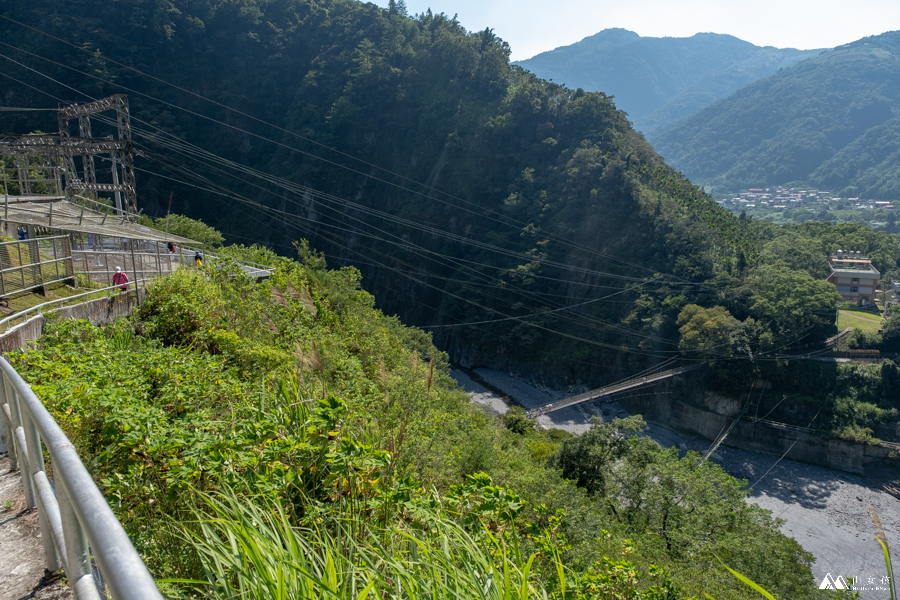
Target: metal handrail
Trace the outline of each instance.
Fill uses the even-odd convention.
[[[38,237],[22,240],[15,240],[0,242],[0,246],[20,244],[24,242],[38,242],[54,240],[62,239],[66,239],[69,237],[66,235],[56,235],[54,236],[44,236]]]
[[[35,313],[38,315],[43,314],[44,308],[55,304],[55,309],[59,309],[63,308],[65,303],[72,300],[107,291],[120,290],[122,286],[118,284],[111,286],[93,290],[79,294],[45,302],[22,310],[6,317],[0,320],[0,326],[4,331],[8,331],[9,327],[9,323],[16,319]],[[138,284],[142,284],[153,279],[152,277],[138,280],[127,282],[128,289],[125,293],[129,293],[138,289]]]
[[[102,593],[92,571],[92,556],[96,558],[104,579],[114,598],[129,600],[163,600],[151,575],[116,517],[77,454],[72,444],[29,386],[6,360],[2,358],[0,365],[0,399],[12,469],[21,467],[26,501],[29,508],[37,507],[47,570],[54,571],[63,568],[76,600],[100,600]],[[48,451],[55,475],[55,490],[44,469],[43,447]]]
[[[111,291],[119,289],[120,285],[113,285],[108,287],[92,290],[91,291],[55,300],[50,301],[25,309],[7,317],[0,319],[0,329],[6,332],[9,328],[9,323],[15,320],[32,313],[42,314],[43,308],[55,305],[55,308],[62,308],[64,304],[72,300],[98,293],[106,291]],[[243,266],[249,266],[270,273],[275,270],[272,267],[248,261],[237,261]],[[139,283],[144,283],[157,278],[155,277],[149,277],[132,281],[127,284],[129,288],[137,289]],[[216,254],[211,253],[203,255],[206,258],[219,259],[225,259],[226,257]],[[102,254],[109,253],[102,251],[74,251],[78,253],[96,252]],[[191,253],[197,250],[190,248]],[[183,254],[180,250],[178,254]],[[187,256],[186,251],[183,255]]]
[[[205,259],[229,260],[229,257],[219,254],[205,251],[197,247],[186,245],[178,246],[178,252],[180,253],[187,254],[199,252],[203,257]],[[245,260],[237,260],[238,263],[243,266],[249,266],[262,271],[273,272],[274,268],[270,266]]]

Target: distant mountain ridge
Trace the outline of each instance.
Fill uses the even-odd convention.
[[[696,183],[716,191],[730,192],[749,187],[789,184],[823,187],[841,195],[885,199],[900,199],[900,67],[900,32],[888,32],[835,48],[750,85],[675,125],[672,129],[650,139],[669,162]]]
[[[571,87],[603,92],[614,96],[617,107],[627,113],[637,129],[649,136],[751,83],[821,52],[817,50],[780,49],[772,47],[759,47],[729,35],[702,32],[688,38],[663,38],[643,37],[634,32],[619,28],[605,30],[571,45],[555,49],[516,63],[542,77]]]

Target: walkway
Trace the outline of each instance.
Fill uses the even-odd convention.
[[[0,459],[0,600],[22,600],[26,598],[38,600],[68,600],[73,598],[71,590],[60,578],[45,578],[44,558],[36,509],[26,509],[21,477],[18,471],[11,471],[8,457],[4,454]]]

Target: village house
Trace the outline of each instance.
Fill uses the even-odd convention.
[[[880,278],[880,273],[872,264],[870,259],[857,251],[848,251],[839,250],[828,258],[832,271],[827,280],[836,286],[838,292],[844,301],[852,303],[858,306],[869,306],[874,304],[876,286]]]

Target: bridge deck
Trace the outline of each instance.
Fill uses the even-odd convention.
[[[620,392],[648,385],[692,370],[706,363],[700,363],[693,365],[672,369],[649,375],[638,377],[615,384],[595,389],[551,403],[545,406],[528,412],[527,417],[533,418],[582,403],[591,401]]]

